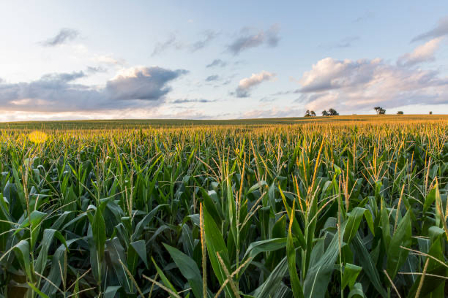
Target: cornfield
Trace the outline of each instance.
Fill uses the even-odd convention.
[[[447,120],[376,122],[350,122],[287,124],[148,126],[124,128],[42,129],[37,133],[29,129],[4,128],[0,130],[0,295],[6,297],[330,297],[447,297],[448,259],[448,129]]]

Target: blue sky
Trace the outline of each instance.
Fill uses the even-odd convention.
[[[324,109],[334,108],[342,114],[374,114],[373,106],[383,106],[390,114],[402,109],[405,113],[448,113],[447,77],[448,72],[447,1],[160,1],[15,1],[0,1],[0,121],[26,120],[124,118],[168,118],[217,119],[302,116],[308,108],[320,113]]]

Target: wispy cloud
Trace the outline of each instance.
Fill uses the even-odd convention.
[[[111,65],[122,66],[126,64],[126,62],[125,60],[120,58],[116,58],[111,54],[106,54],[100,55],[96,54],[91,57],[91,60],[96,63],[107,65]]]
[[[333,42],[325,44],[322,44],[319,46],[325,48],[329,49],[340,48],[345,48],[352,47],[354,43],[360,40],[360,37],[358,36],[350,36],[343,38],[337,42]]]
[[[68,28],[64,28],[60,30],[60,31],[57,35],[45,41],[41,42],[42,45],[48,47],[52,47],[63,44],[65,43],[73,40],[79,36],[79,32],[77,30]]]
[[[216,102],[217,100],[199,99],[190,99],[184,98],[186,99],[177,99],[173,101],[169,102],[172,103],[176,104],[193,103],[207,103]]]
[[[361,22],[365,20],[371,19],[375,17],[375,13],[371,11],[366,11],[365,13],[354,20],[354,22]]]
[[[220,77],[217,75],[212,75],[208,76],[205,80],[207,82],[215,81],[219,79]]]
[[[46,74],[41,77],[41,81],[43,82],[54,83],[68,83],[87,76],[83,71],[77,71],[79,72],[65,73],[56,73]]]
[[[279,26],[275,24],[271,26],[268,30],[260,30],[257,32],[255,32],[249,28],[243,28],[240,32],[239,36],[229,45],[227,46],[227,50],[234,55],[238,55],[243,51],[252,48],[260,46],[265,44],[269,47],[277,47],[279,40]]]
[[[205,66],[207,67],[205,68],[220,67],[225,67],[227,64],[228,63],[220,59],[216,59],[214,60],[209,64]]]
[[[272,94],[272,96],[288,95],[291,94],[297,94],[301,92],[300,89],[296,89],[294,90],[280,91]]]
[[[411,41],[412,42],[420,41],[421,40],[425,40],[433,38],[437,38],[443,36],[447,36],[448,34],[448,16],[445,16],[438,21],[435,27],[428,31],[418,35],[414,37]]]
[[[444,37],[439,37],[431,40],[422,45],[415,48],[413,52],[404,55],[400,57],[397,61],[398,65],[407,66],[412,66],[424,62],[429,62],[435,60],[434,54]]]
[[[107,72],[107,69],[101,66],[96,67],[88,66],[87,69],[87,73],[92,74],[100,73],[104,73]]]
[[[267,71],[263,71],[261,72],[256,74],[252,74],[250,77],[240,80],[239,84],[235,91],[235,95],[240,98],[249,97],[250,95],[250,90],[251,90],[256,86],[260,84],[265,81],[272,80],[276,75],[273,73]]]
[[[271,97],[264,97],[259,100],[261,102],[273,102],[277,100],[277,98]]]
[[[211,30],[208,30],[202,33],[203,37],[199,40],[193,43],[190,48],[191,48],[191,51],[194,52],[204,48],[213,40],[220,34],[216,32]]]
[[[165,41],[156,43],[156,44],[152,52],[151,56],[154,56],[162,53],[171,48],[177,49],[177,50],[181,49],[185,47],[185,45],[176,38],[178,37],[174,34],[171,34],[169,38]]]
[[[185,49],[191,52],[195,52],[204,48],[208,46],[215,38],[219,36],[219,33],[211,30],[206,30],[201,33],[201,38],[194,42],[189,42],[181,41],[177,35],[173,33],[163,42],[158,42],[154,47],[151,56],[155,56],[161,54],[162,54],[171,49],[178,50],[183,50]]]

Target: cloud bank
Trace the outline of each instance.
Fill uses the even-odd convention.
[[[381,106],[389,108],[413,104],[446,104],[448,100],[448,82],[447,77],[440,77],[437,71],[417,69],[412,69],[400,64],[392,65],[380,59],[338,60],[329,57],[319,61],[313,65],[311,70],[305,72],[299,82],[303,88],[299,89],[302,94],[297,101],[303,103],[307,109],[319,110],[331,107],[348,111],[370,109],[374,106]]]
[[[170,70],[157,67],[135,67],[123,70],[113,78],[107,81],[104,87],[89,86],[76,83],[76,80],[88,76],[85,72],[47,74],[37,80],[29,82],[9,83],[0,80],[0,109],[4,110],[13,111],[58,112],[89,111],[119,109],[134,107],[147,108],[159,105],[164,102],[164,96],[172,90],[168,83],[188,72],[184,70]]]

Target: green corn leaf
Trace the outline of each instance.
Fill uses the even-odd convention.
[[[263,187],[263,186],[267,186],[267,182],[265,181],[260,181],[250,187],[246,193],[247,194],[249,194]]]
[[[178,293],[171,282],[168,279],[164,273],[156,263],[153,257],[151,258],[153,262],[153,263],[156,268],[158,274],[162,281],[165,286],[175,293],[178,294]]]
[[[275,251],[284,248],[286,245],[287,238],[274,238],[272,239],[264,240],[251,243],[248,247],[243,259],[243,261],[245,261],[250,257],[254,258],[260,253],[270,251]]]
[[[140,240],[138,241],[137,241],[130,243],[130,246],[135,250],[138,255],[142,260],[147,268],[149,268],[147,257],[147,253],[145,241],[144,240]]]
[[[184,277],[187,279],[194,295],[199,298],[203,298],[202,281],[202,277],[197,265],[194,260],[188,256],[177,249],[170,246],[164,244],[164,246],[170,254],[172,258]]]
[[[355,283],[353,287],[352,287],[348,296],[348,298],[365,298],[365,295],[363,291],[362,285],[359,283]]]
[[[295,205],[293,203],[292,212],[290,218],[290,225],[288,230],[286,247],[289,273],[290,277],[290,282],[293,290],[294,298],[304,298],[303,289],[300,282],[298,273],[296,265],[296,251],[293,240],[292,233],[292,226],[294,218],[294,209]]]
[[[230,274],[232,272],[229,261],[228,251],[221,232],[219,230],[216,223],[211,215],[208,210],[206,206],[203,208],[204,214],[204,224],[205,236],[209,260],[210,260],[214,273],[218,280],[221,286],[227,278],[224,270],[218,259],[217,252],[218,252]],[[225,290],[227,297],[231,297],[233,294],[229,285],[226,285]]]
[[[362,267],[358,266],[348,263],[346,263],[344,267],[343,278],[342,285],[342,289],[344,289],[347,285],[352,291],[352,289],[359,274],[362,270]]]
[[[126,271],[122,264],[125,260],[125,253],[123,248],[118,239],[119,238],[107,239],[105,248],[109,254],[109,256],[116,279],[124,289],[128,293],[134,293],[134,288],[133,284]]]
[[[288,271],[288,267],[287,256],[281,260],[274,270],[271,273],[262,285],[253,292],[253,296],[256,298],[267,298],[271,297],[278,292],[278,290],[282,288],[280,284],[283,278]]]
[[[105,291],[104,294],[104,298],[115,298],[115,296],[117,292],[121,287],[122,286],[108,286]]]
[[[338,234],[335,234],[331,242],[326,250],[322,256],[313,264],[311,264],[310,268],[307,273],[306,277],[304,281],[304,297],[324,297],[328,287],[334,267],[334,265],[339,254],[339,247]],[[341,229],[344,233],[344,224]],[[342,247],[344,242],[340,241]]]
[[[381,202],[381,220],[382,232],[383,240],[386,251],[388,251],[390,244],[391,236],[390,227],[389,214],[385,206],[385,203],[383,199]]]
[[[161,204],[156,207],[141,220],[136,226],[134,230],[134,232],[131,236],[131,241],[135,240],[140,237],[144,228],[149,222],[153,220],[154,217],[161,208],[170,206],[167,204]]]
[[[344,242],[349,244],[356,235],[365,212],[366,212],[366,209],[358,207],[355,207],[348,215],[348,217],[347,224],[345,228],[343,240]]]
[[[106,228],[104,219],[100,208],[97,208],[94,215],[91,219],[91,236],[89,237],[90,251],[90,260],[94,275],[97,281],[101,283],[102,275],[102,265],[104,256],[104,252],[106,239]]]
[[[33,278],[34,279],[32,267],[30,263],[30,246],[29,242],[25,240],[22,240],[12,248],[20,264],[25,271],[27,276],[28,280],[34,282]]]
[[[22,229],[31,225],[32,230],[33,229],[36,228],[47,214],[36,210],[30,213],[30,217],[25,219],[20,225],[18,229],[17,229],[15,233],[17,233]]]
[[[52,259],[50,271],[47,277],[48,280],[43,280],[45,281],[44,285],[41,290],[50,297],[54,297],[57,292],[57,287],[61,285],[62,280],[61,275],[60,266],[64,265],[64,254],[72,244],[75,244],[81,240],[80,238],[71,239],[66,241],[66,243],[59,246],[54,253]],[[52,284],[49,283],[52,282]]]
[[[213,218],[215,221],[216,222],[220,222],[216,224],[222,223],[221,222],[222,218],[221,218],[213,199],[212,198],[203,188],[200,189],[203,197],[203,203],[204,205],[207,209],[209,213]],[[214,193],[216,192],[214,191],[210,191]]]
[[[358,253],[360,263],[363,269],[363,273],[367,275],[371,283],[383,298],[388,297],[386,292],[383,287],[383,284],[381,283],[379,274],[373,261],[368,251],[364,245],[358,233],[352,241],[351,245],[354,249],[353,253]]]
[[[42,274],[46,266],[46,264],[48,257],[48,252],[54,237],[58,238],[61,242],[63,245],[67,246],[66,241],[60,232],[56,230],[52,229],[45,229],[43,233],[43,237],[41,243],[41,249],[40,249],[38,257],[35,263],[35,271],[40,274]]]
[[[392,280],[395,278],[397,273],[399,269],[404,263],[406,259],[409,251],[400,247],[402,246],[408,249],[412,243],[411,238],[412,231],[410,215],[408,211],[399,224],[390,242],[387,254],[387,270],[388,274]]]
[[[49,296],[40,291],[33,283],[29,282],[26,283],[42,298],[49,298]]]

